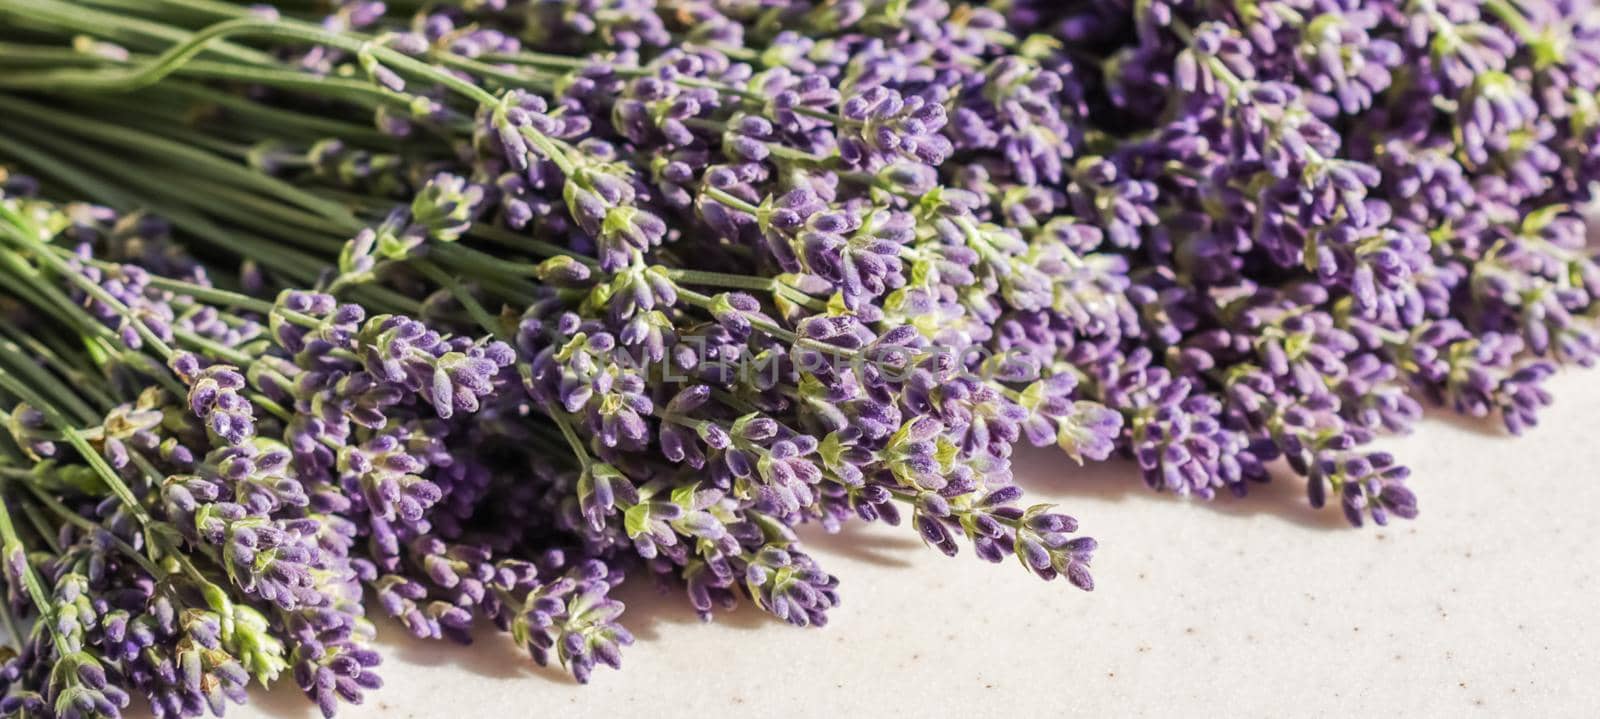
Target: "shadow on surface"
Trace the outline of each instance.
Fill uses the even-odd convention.
[[[321,716],[320,712],[295,683],[291,671],[285,671],[268,691],[251,691],[249,702],[246,706],[264,716],[278,717],[284,719],[308,719]],[[369,695],[368,702],[373,701]]]
[[[830,534],[817,525],[808,525],[797,530],[807,550],[817,550],[817,554],[840,557],[877,566],[895,568],[912,566],[908,553],[927,549],[923,542],[906,526],[904,535],[886,536],[866,534],[852,531],[853,525],[848,525],[840,532]]]
[[[633,568],[625,581],[612,595],[628,607],[621,621],[639,641],[650,641],[659,637],[659,628],[664,625],[706,624],[694,610],[682,588],[674,586],[662,587],[641,568]],[[710,623],[742,630],[752,630],[767,627],[784,627],[783,623],[756,608],[746,599],[741,598],[741,602],[732,610],[716,610]]]
[[[1251,485],[1249,494],[1241,499],[1227,494],[1209,502],[1149,490],[1130,461],[1119,459],[1079,466],[1055,448],[1018,448],[1013,462],[1017,482],[1034,501],[1058,501],[1074,512],[1073,499],[1086,498],[1106,502],[1184,502],[1224,517],[1245,518],[1268,517],[1307,529],[1352,531],[1336,505],[1314,510],[1306,499],[1304,481],[1280,462],[1271,465],[1273,482]],[[474,631],[476,642],[469,646],[411,638],[398,623],[376,617],[382,642],[400,660],[424,666],[455,666],[481,676],[506,679],[533,676],[559,682],[574,682],[561,667],[539,667],[506,635],[485,624]],[[643,567],[634,567],[613,596],[628,605],[623,622],[640,642],[658,640],[663,626],[702,623],[678,585],[661,586]],[[812,524],[798,530],[805,547],[815,551],[826,567],[828,557],[839,557],[883,567],[900,568],[911,566],[916,553],[929,551],[911,530],[893,534],[852,531],[855,524],[833,535]],[[272,716],[313,717],[316,711],[288,679],[252,700]],[[734,610],[717,610],[712,622],[739,630],[791,629],[744,599]],[[1492,439],[1510,438],[1495,420],[1465,417],[1441,408],[1428,408],[1422,427],[1438,422]]]
[[[1077,497],[1088,497],[1104,501],[1153,501],[1184,502],[1227,516],[1242,517],[1271,516],[1299,526],[1315,529],[1349,529],[1337,507],[1312,508],[1306,498],[1304,479],[1293,475],[1279,463],[1271,465],[1273,481],[1262,484],[1251,484],[1249,493],[1243,499],[1227,493],[1208,501],[1151,490],[1140,477],[1137,467],[1131,461],[1119,459],[1080,466],[1055,448],[1019,448],[1013,460],[1018,484],[1034,498],[1066,502]]]
[[[422,667],[450,667],[493,679],[511,679],[533,677],[561,683],[576,684],[562,667],[540,667],[505,634],[486,624],[474,629],[474,644],[462,645],[448,641],[419,639],[411,636],[400,623],[384,616],[376,606],[369,606],[369,616],[378,629],[377,645],[384,658]],[[289,719],[320,719],[321,713],[296,684],[291,670],[287,670],[265,691],[253,685],[248,707],[261,715]],[[391,715],[384,690],[367,691],[362,704],[376,709],[385,716]],[[383,676],[387,667],[379,666],[378,673]],[[140,718],[149,714],[129,714]]]
[[[1491,439],[1514,439],[1497,417],[1474,417],[1458,413],[1445,407],[1425,405],[1424,418],[1419,427],[1419,431],[1432,422],[1445,425]]]
[[[500,679],[535,676],[559,682],[574,683],[570,675],[559,666],[539,667],[526,652],[513,642],[509,635],[484,622],[473,628],[473,644],[461,645],[451,641],[419,639],[409,635],[399,623],[388,620],[380,620],[380,631],[383,642],[392,648],[392,655],[405,662],[427,667],[454,666],[484,677]]]

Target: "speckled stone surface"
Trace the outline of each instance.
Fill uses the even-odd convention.
[[[1034,495],[1063,504],[1101,543],[1093,595],[1037,581],[1014,564],[995,565],[934,554],[904,528],[859,527],[838,537],[813,537],[814,553],[841,579],[844,603],[825,630],[792,630],[746,608],[703,626],[677,597],[658,597],[646,586],[622,592],[638,643],[626,653],[624,672],[598,671],[589,687],[532,665],[501,637],[489,636],[473,648],[395,640],[384,672],[388,686],[346,717],[707,716],[1256,716],[1600,716],[1600,544],[1595,526],[1600,504],[1600,372],[1567,372],[1552,382],[1559,400],[1539,429],[1516,441],[1488,425],[1435,416],[1416,435],[1385,441],[1412,466],[1423,513],[1419,520],[1379,529],[1349,530],[1336,511],[1312,512],[1295,483],[1279,482],[1242,501],[1202,504],[1149,494],[1126,464],[1080,469],[1050,451],[1022,454],[1018,475]],[[293,687],[283,687],[228,716],[314,716]]]

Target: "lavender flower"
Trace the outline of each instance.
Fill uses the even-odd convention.
[[[1,460],[36,465],[25,478],[102,527],[99,549],[217,556],[220,581],[166,596],[135,561],[67,562],[50,577],[106,674],[51,679],[61,655],[38,631],[7,671],[8,709],[39,712],[64,695],[116,704],[115,685],[145,694],[168,716],[214,711],[286,664],[325,713],[377,686],[363,594],[417,635],[464,641],[479,618],[510,632],[540,662],[562,662],[582,681],[631,641],[611,593],[625,565],[681,589],[702,616],[745,599],[789,624],[820,625],[839,602],[838,583],[796,543],[795,525],[904,520],[934,550],[998,561],[1014,555],[1029,573],[1091,590],[1094,544],[1065,513],[1026,505],[1010,482],[1014,443],[1055,444],[1076,461],[1132,457],[1151,488],[1202,497],[1245,492],[1281,456],[1317,506],[1335,502],[1355,525],[1418,514],[1401,462],[1368,446],[1378,432],[1408,431],[1427,401],[1524,431],[1552,399],[1544,384],[1558,363],[1592,364],[1600,353],[1594,306],[1600,280],[1579,216],[1600,166],[1600,31],[1579,5],[1565,2],[945,3],[680,2],[668,10],[632,0],[487,0],[391,17],[379,2],[337,2],[319,27],[264,8],[237,10],[296,30],[294,48],[231,48],[215,61],[283,60],[263,89],[154,77],[136,100],[22,68],[28,99],[0,97],[0,129],[42,158],[109,204],[171,208],[182,235],[206,246],[204,265],[175,247],[163,222],[86,205],[55,209],[7,178],[0,272],[19,291],[0,300],[7,335],[42,341],[0,349],[0,368],[68,388],[33,400],[8,390]],[[75,42],[121,62],[121,19],[24,8],[31,42]],[[218,290],[208,278],[236,256],[248,296]],[[81,113],[81,102],[116,103],[129,117],[116,128]],[[159,108],[194,110],[195,123],[169,131]],[[62,429],[80,423],[93,460]],[[204,14],[161,19],[196,32]],[[116,163],[72,147],[125,150]]]

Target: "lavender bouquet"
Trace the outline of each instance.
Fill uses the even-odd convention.
[[[704,617],[744,599],[794,625],[821,625],[838,602],[837,581],[800,548],[796,526],[906,520],[927,543],[1090,588],[1093,541],[1053,507],[1027,504],[1009,477],[1014,444],[1056,445],[1077,462],[1132,457],[1150,488],[1207,499],[1298,476],[1316,507],[1333,499],[1353,525],[1418,514],[1402,463],[1367,446],[1377,433],[1409,431],[1428,402],[1524,430],[1552,398],[1540,386],[1559,362],[1592,363],[1600,272],[1586,248],[1581,214],[1598,167],[1600,17],[1586,3],[1533,1],[945,2],[938,0],[487,0],[416,7],[357,1],[276,7],[197,0],[0,0],[0,156],[13,170],[0,197],[0,480],[11,659],[0,674],[6,713],[113,716],[136,693],[164,717],[215,713],[286,670],[327,715],[379,685],[371,610],[422,636],[466,641],[475,622],[489,622],[582,681],[632,641],[608,592],[626,576],[681,591]]]

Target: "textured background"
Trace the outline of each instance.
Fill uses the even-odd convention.
[[[1420,716],[1600,716],[1600,622],[1595,616],[1600,579],[1600,547],[1591,528],[1600,512],[1600,374],[1567,371],[1551,383],[1559,400],[1539,429],[1516,441],[1489,425],[1436,414],[1414,435],[1384,442],[1412,467],[1423,514],[1417,521],[1352,531],[1336,510],[1312,512],[1298,483],[1276,482],[1247,499],[1202,504],[1149,493],[1125,463],[1078,469],[1057,453],[1030,451],[1019,457],[1019,480],[1034,496],[1062,503],[1102,545],[1095,564],[1098,591],[1085,595],[1062,583],[1042,584],[1014,564],[988,565],[966,555],[951,560],[923,547],[909,529],[875,526],[810,539],[818,559],[842,580],[843,603],[824,630],[790,629],[747,607],[703,626],[678,596],[657,596],[648,585],[624,589],[628,624],[640,640],[625,653],[625,671],[597,670],[592,684],[582,688],[558,671],[537,668],[503,638],[489,633],[473,648],[401,640],[391,625],[385,688],[347,717],[698,716],[982,716],[1014,714],[1313,716],[1364,714]],[[283,686],[233,716],[313,717],[315,713],[292,686]]]

